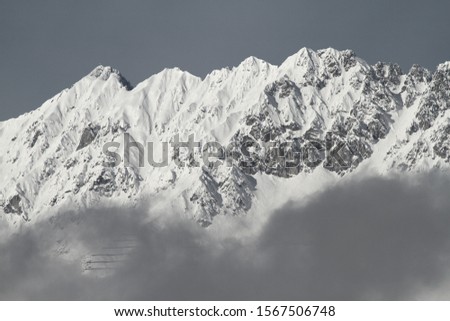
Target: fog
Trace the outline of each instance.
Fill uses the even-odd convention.
[[[435,173],[407,178],[367,178],[360,180],[350,180],[317,194],[305,204],[289,203],[272,214],[260,233],[249,238],[239,239],[229,233],[228,237],[215,237],[209,228],[203,228],[175,213],[168,218],[157,221],[147,221],[144,208],[124,212],[119,209],[99,209],[83,213],[64,213],[50,223],[39,223],[32,229],[14,235],[0,246],[0,299],[7,300],[281,300],[450,300],[450,202],[448,195],[450,180]],[[62,230],[68,243],[74,248],[92,251],[99,243],[118,235],[133,235],[139,244],[124,266],[115,271],[112,276],[101,278],[83,275],[78,261],[62,259],[49,250],[57,226]]]

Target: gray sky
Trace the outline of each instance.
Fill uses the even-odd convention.
[[[358,0],[279,0],[175,1],[171,0],[151,1],[128,0],[74,1],[49,0],[43,1],[12,1],[0,0],[0,120],[11,118],[38,107],[47,99],[72,84],[100,63],[118,68],[133,85],[166,67],[179,67],[202,77],[214,68],[236,65],[251,54],[277,65],[302,47],[352,49],[371,64],[379,60],[398,62],[405,70],[415,62],[432,69],[439,63],[450,59],[450,20],[448,16],[450,5],[449,1],[381,0],[362,1]]]

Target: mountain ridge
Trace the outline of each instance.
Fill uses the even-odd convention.
[[[449,86],[450,82],[450,62],[443,62],[433,73],[416,64],[405,74],[397,64],[379,62],[371,66],[350,50],[339,51],[331,48],[316,51],[303,48],[276,66],[252,56],[232,68],[217,69],[202,78],[176,68],[167,68],[133,86],[116,68],[99,65],[73,85],[48,100],[35,111],[0,123],[0,141],[6,150],[0,158],[2,181],[0,185],[0,217],[14,227],[26,222],[48,218],[67,208],[87,208],[101,204],[137,205],[144,197],[151,197],[167,210],[183,212],[207,227],[216,215],[241,215],[261,206],[261,198],[272,188],[283,189],[287,182],[311,175],[319,180],[325,175],[337,180],[341,177],[368,168],[381,174],[396,171],[414,171],[448,167],[450,156]],[[171,161],[165,168],[139,167],[135,149],[131,154],[132,164],[128,166],[104,167],[108,158],[102,147],[109,142],[120,143],[119,154],[123,155],[123,145],[125,133],[141,144],[171,142],[176,134],[185,139],[193,133],[201,143],[210,142],[239,146],[231,149],[230,166],[210,167],[179,167]],[[197,151],[192,155],[183,155],[185,161],[193,157],[201,158],[201,152]],[[252,157],[243,152],[242,145],[252,149]],[[289,197],[302,198],[303,191]],[[282,148],[270,150],[270,143]],[[157,158],[162,152],[155,151]]]

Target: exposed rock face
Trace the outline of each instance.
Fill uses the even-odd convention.
[[[14,195],[12,198],[3,205],[4,211],[6,213],[11,213],[22,214],[21,201],[21,199],[19,195]]]
[[[349,50],[341,51],[330,49],[315,51],[304,48],[277,67],[251,56],[235,68],[216,70],[202,79],[177,69],[166,69],[133,87],[118,71],[110,67],[99,66],[78,82],[46,102],[36,111],[15,119],[0,123],[0,141],[6,150],[0,159],[0,193],[3,211],[9,218],[20,217],[32,219],[38,214],[45,216],[50,208],[56,211],[65,206],[88,208],[102,202],[129,204],[144,198],[164,199],[171,209],[183,211],[205,226],[210,225],[215,216],[223,214],[238,215],[251,210],[258,202],[255,196],[261,188],[262,177],[280,184],[300,175],[308,175],[322,170],[337,177],[351,173],[365,163],[382,172],[394,170],[412,171],[427,168],[447,168],[450,157],[450,63],[440,64],[434,74],[415,64],[405,75],[397,64],[381,63],[370,66]],[[206,164],[202,161],[203,152],[197,145],[192,153],[170,149],[176,135],[186,142],[190,134],[195,134],[195,142],[219,142],[223,148],[216,148],[212,163]],[[148,142],[153,142],[154,158],[161,161],[165,142],[170,150],[166,166],[148,166]],[[129,150],[130,162],[124,163],[125,132],[134,144]]]
[[[85,128],[80,139],[79,146],[78,144],[77,151],[84,148],[92,143],[96,137],[97,134],[100,128],[99,126],[94,126],[90,125],[89,127]]]

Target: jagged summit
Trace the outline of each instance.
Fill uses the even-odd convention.
[[[445,61],[447,62],[442,63],[437,66],[437,70],[442,71],[449,71],[450,69],[450,61]]]
[[[100,66],[95,67],[87,76],[91,77],[105,81],[107,81],[111,76],[116,78],[121,84],[129,90],[133,88],[130,83],[118,70],[108,66],[98,65]]]
[[[119,206],[133,206],[151,198],[151,209],[184,213],[206,226],[212,223],[216,215],[240,215],[278,204],[289,198],[296,199],[306,194],[304,180],[322,184],[362,172],[383,174],[399,171],[418,171],[433,168],[448,169],[450,160],[450,62],[442,63],[433,73],[416,64],[405,74],[397,64],[381,62],[371,66],[349,50],[303,48],[277,66],[251,56],[235,67],[215,70],[202,79],[178,68],[167,68],[143,81],[134,88],[115,68],[99,66],[71,87],[54,96],[33,112],[0,124],[0,142],[4,148],[0,161],[0,218],[13,226],[48,218],[67,208],[82,209],[113,203]],[[117,151],[123,160],[124,135],[144,145],[153,141],[157,160],[162,154],[161,143],[173,141],[175,134],[186,140],[191,133],[201,142],[217,142],[230,148],[229,166],[178,166],[173,160],[165,166],[147,166],[141,165],[138,151],[133,150],[129,164],[121,162],[111,168],[111,157],[104,153],[104,144],[119,143]],[[198,150],[192,155],[181,155],[188,164],[201,159],[202,152]],[[270,151],[271,145],[284,147]],[[241,147],[250,147],[252,154]]]
[[[431,74],[429,70],[418,64],[413,64],[409,71],[408,70],[408,74],[413,75],[414,75],[417,77],[425,78],[429,78]]]
[[[90,76],[101,79],[106,81],[110,76],[113,73],[117,75],[120,75],[120,73],[117,69],[111,68],[113,67],[100,65],[96,67],[89,73],[89,77]]]

